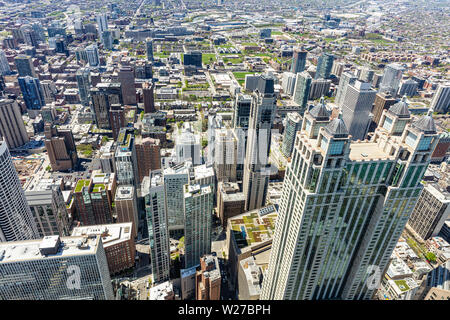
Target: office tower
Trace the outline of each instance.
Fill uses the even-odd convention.
[[[246,74],[245,76],[245,80],[244,85],[245,91],[249,91],[252,92],[257,88],[259,81],[260,75],[258,74]]]
[[[386,268],[393,251],[413,209],[422,188],[421,179],[429,164],[429,157],[437,142],[435,127],[432,117],[428,115],[412,123],[409,111],[399,106],[383,112],[381,122],[370,142],[354,142],[349,139],[349,133],[342,119],[331,120],[325,128],[320,128],[317,139],[312,138],[312,134],[302,130],[296,139],[292,160],[287,167],[267,275],[264,279],[261,299],[370,299],[377,287],[371,286],[369,266],[377,266],[381,274]],[[306,111],[303,121],[312,120],[312,116]]]
[[[86,226],[78,226],[73,229],[72,233],[72,237],[89,237],[87,238],[101,237],[103,246],[105,253],[108,269],[110,275],[117,274],[135,266],[135,254],[136,250],[134,241],[134,237],[132,233],[132,225],[131,221],[126,223],[120,223]]]
[[[146,41],[146,50],[147,60],[149,61],[153,61],[153,40],[149,38],[147,38]]]
[[[69,231],[70,227],[70,220],[60,185],[53,179],[41,179],[38,184],[25,190],[25,196],[38,230],[39,238],[55,235],[66,236],[70,235]]]
[[[7,75],[11,73],[11,71],[8,60],[7,59],[4,51],[2,50],[0,50],[0,74],[3,75]]]
[[[38,238],[38,230],[32,214],[28,205],[20,182],[15,168],[12,162],[11,156],[5,141],[0,141],[0,170],[1,174],[0,185],[0,242],[9,241],[18,241],[34,239]]]
[[[58,35],[66,36],[66,31],[62,26],[59,20],[55,20],[57,21],[53,21],[47,29],[48,35],[49,38],[54,37]]]
[[[239,185],[234,182],[218,182],[217,200],[217,204],[218,214],[221,221],[222,226],[226,227],[228,219],[240,214],[245,211],[245,200],[244,193],[240,192]]]
[[[142,85],[143,99],[144,109],[144,113],[153,113],[157,111],[155,107],[154,99],[155,83],[151,82],[146,82]]]
[[[183,64],[186,65],[190,65],[194,66],[198,68],[202,68],[202,52],[200,51],[191,51],[186,53],[185,53],[183,57]]]
[[[44,80],[40,82],[45,104],[50,104],[56,100],[56,96],[58,92],[56,87],[53,81],[51,80]],[[44,105],[41,109],[41,113],[42,115],[42,110],[45,106]]]
[[[88,62],[88,59],[86,49],[81,48],[77,48],[76,50],[75,48],[75,54],[77,61],[78,64],[83,64],[83,65]]]
[[[137,160],[135,144],[134,128],[125,127],[120,129],[120,132],[117,141],[117,147],[115,153],[115,162],[116,168],[117,182],[121,185],[132,185],[136,186],[138,177],[137,172]]]
[[[302,119],[300,115],[296,112],[286,114],[286,123],[284,131],[282,147],[281,150],[284,155],[288,158],[290,157],[293,149],[297,131],[301,130]],[[324,104],[323,98],[321,103]]]
[[[354,85],[348,85],[342,105],[343,120],[353,140],[364,140],[369,128],[370,120],[371,122],[370,115],[376,94],[376,91],[372,89],[370,83],[364,83],[359,81],[355,81]]]
[[[236,128],[248,128],[248,126],[250,114],[251,103],[252,99],[250,95],[238,94],[236,97],[233,116],[233,127]]]
[[[308,99],[311,100],[315,100],[329,94],[330,89],[331,85],[331,80],[323,79],[313,79],[311,82]]]
[[[184,185],[188,184],[190,179],[190,170],[185,162],[164,170],[164,184],[166,189],[168,220],[169,231],[171,235],[179,235],[183,234],[184,224]]]
[[[85,48],[86,55],[87,61],[88,62],[90,67],[98,67],[100,63],[99,56],[98,47],[94,44],[91,45]]]
[[[312,79],[308,72],[304,71],[302,72],[297,74],[296,78],[295,89],[293,98],[294,102],[300,106],[300,111],[298,112],[302,115],[306,107],[310,92],[311,85],[312,81]]]
[[[29,140],[25,126],[20,112],[20,108],[15,100],[7,99],[0,99],[0,134],[3,138],[3,139],[7,144],[9,148],[16,148],[26,144]]]
[[[103,46],[105,49],[112,50],[113,48],[113,39],[112,32],[109,30],[104,30],[101,37]]]
[[[127,66],[123,66],[119,69],[118,76],[118,80],[121,84],[122,91],[123,103],[127,105],[135,105],[136,103],[136,94],[134,74],[133,68]]]
[[[39,22],[33,22],[31,25],[31,27],[33,30],[35,34],[36,38],[38,42],[44,42],[45,40],[45,35],[44,30],[41,23]]]
[[[190,124],[189,123],[185,123],[180,133],[176,136],[175,143],[176,158],[176,162],[179,163],[186,161],[192,161],[194,165],[200,164],[202,163],[201,156],[201,139],[199,134],[195,134]]]
[[[121,105],[123,104],[121,87],[121,83],[98,83],[95,87],[91,89],[90,94],[94,111],[96,124],[99,129],[111,129],[109,111],[112,105]]]
[[[113,104],[115,105],[111,105],[109,110],[109,114],[110,120],[109,118],[110,125],[112,132],[112,136],[113,140],[117,140],[117,138],[119,134],[120,129],[125,126],[125,112],[122,106],[118,104]]]
[[[334,60],[333,65],[331,72],[333,74],[337,76],[337,77],[341,77],[341,76],[344,71],[345,67],[345,63]]]
[[[217,257],[210,254],[200,257],[200,270],[196,272],[196,300],[220,300],[221,296],[220,294],[221,288],[221,276],[219,262]]]
[[[346,91],[349,85],[353,85],[357,79],[357,77],[353,74],[349,72],[345,72],[341,75],[335,99],[335,104],[340,107],[342,107],[342,104],[344,100],[346,93]]]
[[[138,183],[142,183],[145,176],[148,176],[150,171],[161,169],[160,143],[159,139],[146,138],[142,138],[142,136],[137,136],[135,142],[136,154],[137,158],[138,168]]]
[[[27,76],[25,77],[19,77],[18,81],[23,97],[26,106],[31,118],[35,118],[39,112],[41,108],[45,105],[45,101],[39,79]]]
[[[267,28],[263,29],[261,29],[259,33],[259,35],[261,39],[270,38],[271,36],[271,29]]]
[[[193,185],[186,185],[183,187],[184,195],[184,226],[185,248],[184,252],[185,262],[185,268],[189,268],[199,263],[200,257],[211,252],[211,228],[213,209],[213,193],[210,185],[204,185],[197,184]]]
[[[216,175],[218,181],[229,181],[231,182],[236,181],[237,159],[237,140],[231,129],[215,129],[216,132],[214,146],[211,146],[215,151],[214,161],[213,162]]]
[[[441,230],[446,220],[450,215],[450,196],[449,192],[437,183],[427,183],[424,188],[410,217],[407,225],[418,235],[424,240],[437,236]]]
[[[307,51],[300,48],[295,48],[297,49],[294,49],[292,62],[290,71],[295,74],[301,72],[303,72],[305,69],[307,53]]]
[[[0,252],[4,252],[4,257],[0,262],[0,271],[3,276],[0,280],[1,289],[0,293],[0,299],[5,300],[113,300],[114,296],[105,253],[102,243],[101,236],[90,237],[69,237],[49,236],[39,240],[30,240],[0,244]],[[20,281],[11,281],[11,279],[20,279]]]
[[[145,194],[145,207],[149,237],[150,251],[150,259],[152,267],[153,282],[158,284],[169,280],[170,272],[170,262],[169,235],[167,211],[166,198],[163,175],[161,170],[151,171],[149,178],[146,178],[146,182],[143,186]]]
[[[417,95],[417,92],[418,86],[417,82],[411,79],[407,79],[409,80],[402,80],[400,83],[400,85],[398,91],[398,96],[402,96],[406,95],[407,97],[411,97]]]
[[[66,38],[62,36],[57,36],[55,39],[55,52],[58,53],[66,54],[67,57],[69,55],[69,51],[68,51],[66,42]]]
[[[51,167],[53,171],[61,171],[70,170],[75,168],[78,162],[77,150],[76,147],[72,132],[70,129],[60,129],[48,122],[45,126],[45,138],[44,142],[50,162]]]
[[[404,70],[402,66],[398,64],[394,63],[393,63],[386,66],[384,72],[383,77],[381,81],[380,87],[380,91],[389,93],[393,96],[395,97],[399,87],[400,81],[402,79],[402,75]]]
[[[36,72],[35,72],[31,57],[26,55],[19,55],[15,57],[15,63],[19,76],[20,77],[24,77],[29,76],[35,78],[37,77]]]
[[[333,64],[334,59],[334,55],[333,55],[329,53],[324,53],[319,57],[315,76],[315,79],[327,79],[330,77],[331,71]]]
[[[374,70],[369,69],[368,67],[363,67],[362,69],[361,67],[361,72],[359,76],[359,80],[363,82],[371,83],[373,81],[374,75]]]
[[[430,108],[439,113],[447,113],[450,106],[450,83],[445,83],[447,84],[439,84],[439,85],[436,91],[433,96],[430,106]]]
[[[389,94],[387,93],[380,92],[376,94],[374,102],[374,106],[372,112],[374,116],[372,121],[376,124],[376,128],[379,124],[379,122],[381,118],[383,110],[388,110],[391,106],[395,104],[397,100]]]
[[[73,191],[75,207],[76,207],[78,219],[82,225],[90,225],[109,224],[113,222],[112,213],[112,202],[116,189],[115,173],[107,174],[95,174],[91,179],[79,179]]]
[[[282,88],[284,93],[291,96],[293,95],[295,89],[296,73],[288,72],[284,72],[282,78]]]
[[[135,188],[131,185],[121,185],[117,187],[116,192],[114,198],[116,218],[116,222],[120,223],[124,223],[129,222],[132,224],[132,232],[134,239],[137,235],[139,223],[138,212],[137,200]]]
[[[134,65],[135,75],[136,79],[146,79],[151,80],[153,77],[152,64],[151,62],[143,61],[137,61]]]
[[[37,47],[38,45],[38,38],[31,26],[23,26],[25,27],[21,27],[22,36],[23,36],[25,44],[29,45],[30,46]]]
[[[76,74],[76,78],[80,97],[81,103],[85,106],[89,106],[90,96],[90,69],[86,67],[85,68],[81,68],[77,70]]]
[[[276,96],[274,92],[274,77],[267,75],[263,75],[260,79],[258,87],[252,95],[252,101],[249,124],[248,139],[246,154],[244,165],[243,190],[246,200],[245,206],[247,211],[262,207],[265,203],[270,173],[270,165],[268,161],[271,139],[271,129],[276,111]]]
[[[108,26],[107,15],[104,13],[96,16],[97,25],[98,31],[99,36],[100,34],[100,39],[102,39],[102,33],[108,29]]]
[[[373,79],[371,83],[373,88],[379,88],[381,82],[383,77],[383,74],[374,74]]]

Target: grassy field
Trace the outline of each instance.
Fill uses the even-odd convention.
[[[216,60],[216,55],[213,53],[210,53],[206,54],[202,54],[202,63],[204,64],[208,64],[212,62],[215,62]]]
[[[239,81],[240,80],[245,80],[245,76],[248,74],[255,74],[252,72],[233,72],[234,77]]]

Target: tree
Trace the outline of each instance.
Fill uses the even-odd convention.
[[[435,262],[436,262],[436,256],[435,254],[431,252],[427,252],[425,255],[425,257],[428,261]]]

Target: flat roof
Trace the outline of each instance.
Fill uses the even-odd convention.
[[[388,159],[392,160],[396,158],[391,156],[387,153],[382,150],[377,143],[369,142],[362,142],[358,143],[353,141],[350,145],[350,150],[349,159],[354,161],[375,160]]]
[[[102,239],[103,245],[105,248],[116,244],[122,242],[130,240],[132,238],[131,234],[132,228],[132,222],[128,222],[124,223],[120,223],[99,225],[85,226],[75,227],[72,232],[72,236],[80,237],[83,236],[99,235]]]

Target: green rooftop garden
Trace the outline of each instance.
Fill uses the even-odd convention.
[[[103,184],[99,183],[101,184],[95,184],[92,191],[95,192],[101,192],[105,190],[106,190],[106,186],[107,185]]]
[[[75,188],[75,192],[81,192],[83,187],[88,187],[90,183],[90,180],[86,179],[82,179],[78,181],[77,184]]]
[[[252,244],[264,241],[265,238],[271,238],[273,235],[275,224],[274,224],[277,214],[270,214],[260,218],[256,212],[252,212],[252,213],[235,219],[231,219],[231,228],[238,247],[243,248]]]
[[[394,281],[401,291],[404,292],[410,290],[410,288],[407,284],[405,280],[394,280]]]

